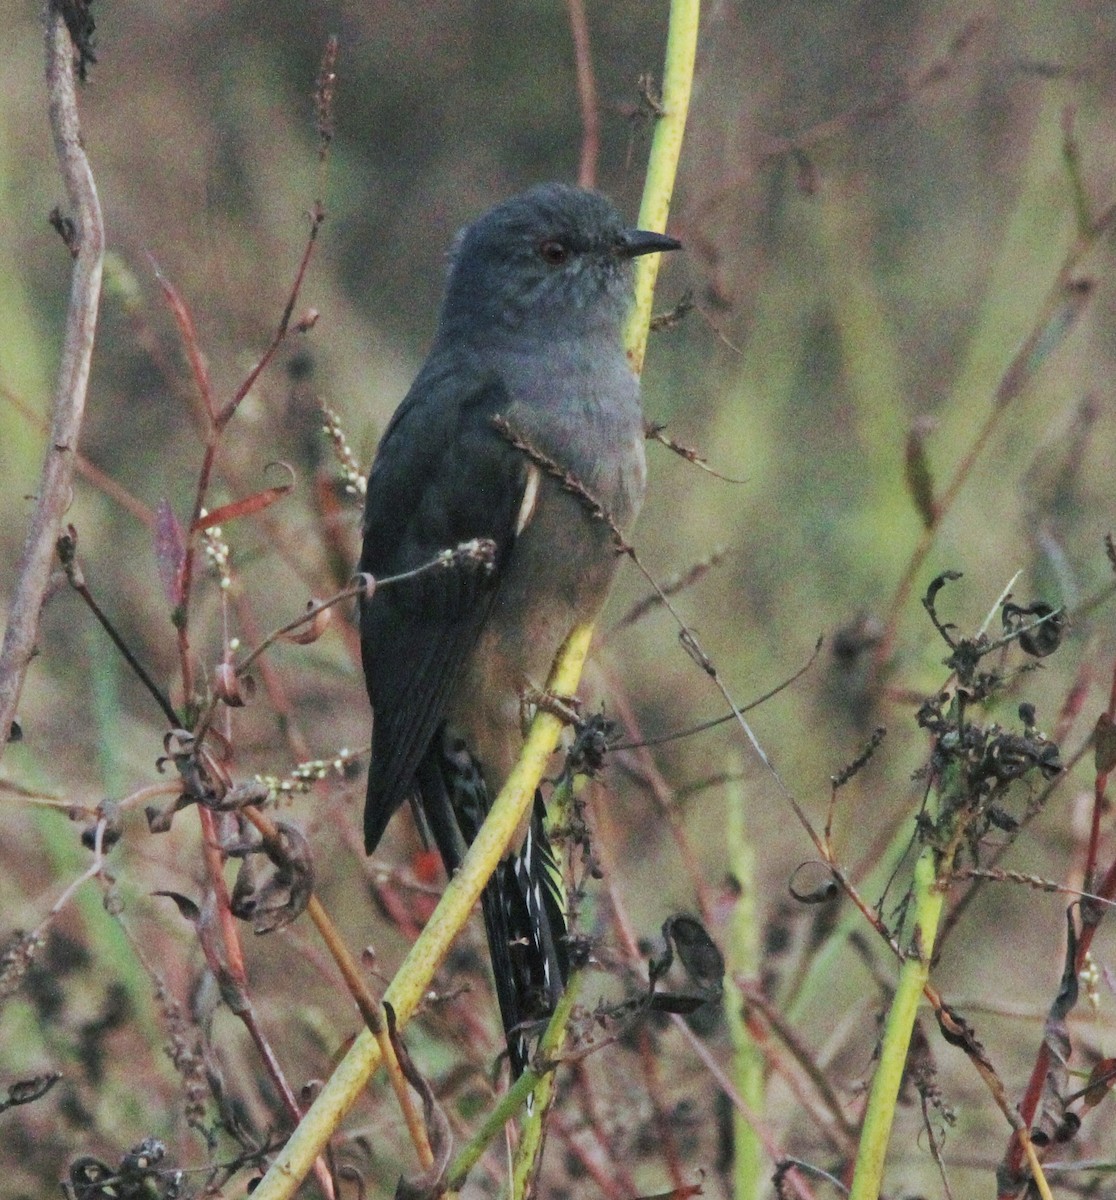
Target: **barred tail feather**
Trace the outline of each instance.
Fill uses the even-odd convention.
[[[528,831],[520,853],[499,865],[482,892],[481,903],[497,997],[514,1080],[529,1064],[538,1024],[549,1018],[565,988],[569,973],[565,887],[545,830],[546,809],[540,792],[536,792]],[[436,765],[428,759],[420,770],[419,780],[424,818],[450,876],[458,868],[491,805],[484,780],[467,750],[443,751]]]

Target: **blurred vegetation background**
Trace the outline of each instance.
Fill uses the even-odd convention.
[[[1013,681],[994,719],[1010,726],[1024,698],[1070,759],[1107,701],[1116,649],[1104,535],[1112,529],[1116,299],[1109,239],[1094,237],[1067,275],[1092,290],[1066,336],[1048,336],[950,508],[904,599],[897,591],[923,530],[904,466],[917,429],[938,495],[971,447],[1017,350],[1034,331],[1082,232],[1076,182],[1094,219],[1116,200],[1116,10],[1105,2],[710,3],[702,24],[697,84],[670,227],[688,248],[662,267],[659,310],[692,296],[692,311],[653,338],[644,383],[647,416],[733,481],[718,479],[651,443],[651,485],[636,548],[660,580],[715,555],[718,563],[676,599],[739,704],[767,691],[823,650],[805,676],[748,717],[788,788],[822,824],[833,774],[857,755],[876,724],[889,728],[881,750],[839,797],[833,835],[842,860],[873,903],[921,798],[928,740],[912,719],[919,700],[943,684],[945,647],[917,600],[941,570],[965,572],[938,598],[943,617],[974,633],[1009,584],[1017,600],[1069,605],[1072,621],[1060,651]],[[227,527],[235,577],[234,632],[247,645],[344,581],[357,553],[359,502],[328,523],[321,502],[337,472],[317,403],[334,408],[363,466],[421,359],[434,327],[447,246],[457,228],[494,202],[543,178],[575,179],[582,137],[569,15],[562,3],[149,3],[96,6],[98,60],[79,99],[111,248],[82,451],[134,504],[86,476],[69,509],[90,587],[152,674],[174,693],[178,655],[147,516],[164,500],[186,521],[202,456],[192,380],[155,272],[164,272],[193,312],[218,397],[229,397],[269,340],[290,290],[320,178],[312,94],[326,36],[340,35],[339,84],[322,230],[299,305],[321,313],[255,386],[222,446],[216,503],[273,483],[267,463],[292,463],[299,486],[264,518]],[[124,914],[109,918],[93,884],[51,924],[47,949],[0,1017],[0,1083],[55,1068],[65,1079],[39,1103],[0,1115],[6,1195],[42,1195],[80,1153],[113,1162],[145,1136],[163,1137],[180,1165],[200,1167],[210,1152],[185,1125],[185,1087],[161,1049],[172,1037],[168,995],[209,1031],[233,1106],[258,1132],[282,1124],[248,1042],[211,998],[190,929],[155,889],[198,895],[203,875],[192,813],[155,838],[135,807],[110,860]],[[797,927],[816,916],[792,905],[787,884],[815,850],[737,728],[729,725],[651,751],[663,796],[698,864],[688,870],[641,760],[617,754],[594,804],[614,888],[639,935],[653,938],[666,915],[700,908],[721,944],[729,907],[726,805],[739,802],[756,861],[756,903],[774,995]],[[5,604],[35,488],[69,282],[69,259],[46,215],[63,200],[47,125],[39,18],[26,5],[8,18],[0,78],[0,602]],[[25,738],[5,755],[2,779],[87,807],[160,781],[161,716],[74,595],[61,589],[50,602],[20,711]],[[973,1021],[1012,1098],[1025,1082],[1062,969],[1066,898],[999,883],[983,890],[950,936],[935,980]],[[369,718],[353,643],[340,619],[315,646],[280,646],[269,658],[287,704],[260,697],[232,716],[234,777],[287,776],[297,763],[367,746]],[[712,1078],[672,1030],[658,1030],[663,1110],[626,1077],[626,1045],[590,1058],[615,1157],[641,1192],[662,1191],[672,1180],[653,1118],[667,1113],[689,1181],[703,1168],[707,1195],[731,1194],[722,1105]],[[364,760],[282,806],[312,839],[322,897],[387,977],[407,946],[375,886],[417,849],[409,821],[401,818],[371,869],[359,849]],[[661,736],[722,713],[725,706],[661,610],[624,630],[611,627],[648,587],[626,566],[596,656],[608,713],[629,707],[644,735]],[[602,126],[597,184],[635,218],[649,134],[639,77],[660,70],[667,6],[620,0],[587,7]],[[247,945],[255,1000],[293,1082],[322,1077],[356,1019],[309,933],[301,925]],[[794,1024],[855,1117],[871,1064],[878,1012],[893,965],[877,938],[861,953],[843,939],[795,1001]],[[76,823],[10,795],[0,808],[0,905],[5,933],[35,927],[87,861]],[[944,1152],[958,1196],[988,1189],[1009,1132],[974,1071],[931,1031],[946,1100],[957,1112]],[[1002,864],[1076,886],[1092,775],[1087,754]],[[408,1034],[424,1068],[444,1078],[454,1062],[489,1063],[500,1040],[479,972],[473,998],[479,1043],[463,1048],[438,1012]],[[398,1119],[377,1090],[350,1121],[373,1140],[360,1166],[379,1195],[408,1163]],[[765,1114],[787,1152],[832,1166],[833,1147],[776,1070]],[[941,1194],[916,1105],[901,1114],[890,1177],[894,1194]],[[1098,994],[1074,1016],[1079,1054],[1113,1054],[1112,935],[1097,937]],[[577,1112],[551,1138],[544,1195],[595,1195]],[[222,654],[218,589],[208,579],[193,626],[195,651],[210,672]],[[1105,1106],[1090,1114],[1068,1157],[1111,1157],[1112,1119]],[[870,665],[890,615],[897,618],[886,671]],[[723,1023],[702,1031],[718,1061],[729,1062]],[[735,790],[696,784],[736,774]]]

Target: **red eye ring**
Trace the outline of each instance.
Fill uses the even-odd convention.
[[[559,266],[565,263],[569,256],[569,248],[559,240],[549,239],[540,243],[538,250],[539,255],[549,266]]]

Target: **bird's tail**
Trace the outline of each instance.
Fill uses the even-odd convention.
[[[540,1025],[550,1017],[569,980],[569,957],[565,895],[561,874],[545,829],[546,808],[540,792],[536,791],[528,831],[519,854],[500,863],[483,891],[481,901],[498,1002],[506,1038],[513,1078],[518,1078],[530,1060],[532,1043]],[[442,755],[436,783],[422,788],[422,809],[449,875],[456,871],[488,812],[491,803],[482,775],[467,752]]]
[[[545,830],[546,809],[540,792],[536,791],[530,825],[520,854],[502,864],[486,888],[482,904],[513,1076],[518,1077],[531,1059],[531,1039],[539,1024],[550,1017],[568,982],[569,969],[568,930],[564,888],[559,868]],[[497,962],[497,947],[507,947],[506,962]],[[500,983],[502,975],[510,985]]]

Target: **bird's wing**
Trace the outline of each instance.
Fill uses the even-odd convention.
[[[506,390],[496,376],[476,374],[455,361],[432,359],[422,371],[385,432],[368,482],[361,570],[381,579],[420,567],[445,550],[477,538],[491,539],[496,551],[490,566],[467,562],[425,571],[413,580],[380,587],[361,609],[362,657],[374,714],[373,749],[365,814],[365,840],[369,853],[376,846],[393,812],[415,790],[414,775],[441,720],[456,679],[489,614],[514,538],[528,477],[528,464],[493,427],[492,418],[509,406]]]

